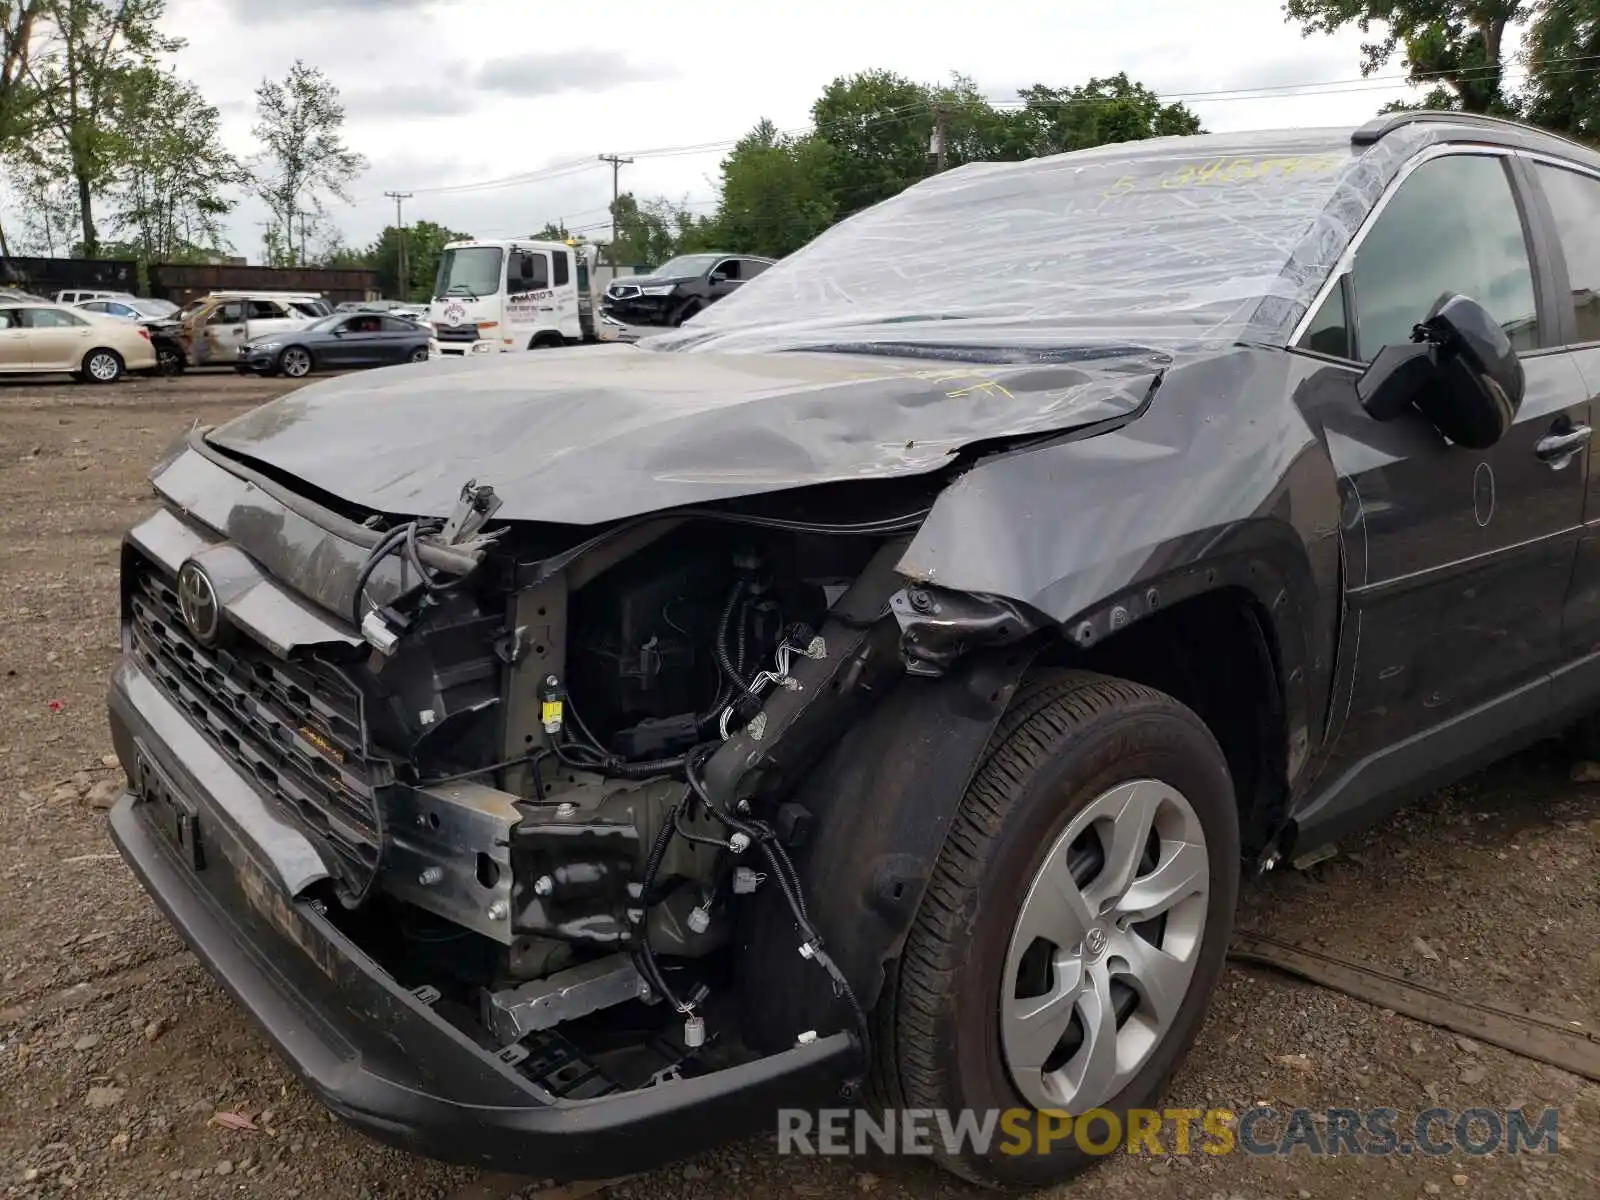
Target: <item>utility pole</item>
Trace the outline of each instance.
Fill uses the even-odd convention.
[[[396,191],[385,191],[385,196],[394,200],[396,205],[396,223],[398,242],[398,265],[397,276],[400,299],[409,301],[411,290],[406,232],[402,214],[402,205],[405,200],[412,198],[413,193]]]
[[[291,258],[295,257],[293,253],[293,232],[292,221],[294,217],[298,217],[300,224],[300,249],[297,262],[293,265],[304,267],[307,263],[308,230],[307,217],[318,215],[316,210],[305,210],[295,209],[291,214],[291,224],[286,231],[286,239],[290,252]]]
[[[614,154],[600,154],[597,160],[610,164],[613,171],[613,201],[610,209],[612,220],[612,232],[611,241],[614,246],[617,239],[616,210],[620,195],[619,176],[620,166],[634,163],[633,157],[620,157]]]
[[[930,149],[936,157],[936,172],[943,172],[947,165],[949,110],[943,103],[935,106],[934,116],[935,124]]]

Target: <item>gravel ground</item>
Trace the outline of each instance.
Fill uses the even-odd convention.
[[[115,652],[118,536],[152,504],[146,467],[192,421],[216,422],[287,389],[283,383],[219,374],[96,388],[68,383],[0,387],[0,706],[0,804],[9,832],[0,886],[0,1196],[183,1197],[510,1198],[533,1185],[454,1169],[379,1147],[332,1121],[183,947],[110,849],[101,808],[120,785],[103,716],[103,693]],[[1600,1015],[1600,784],[1572,784],[1562,751],[1547,745],[1433,796],[1308,873],[1279,873],[1247,893],[1242,925],[1395,970],[1463,996],[1518,1005],[1597,1029]],[[1171,1092],[1173,1106],[1279,1107],[1559,1107],[1560,1152],[1553,1156],[1330,1158],[1111,1158],[1076,1188],[1079,1195],[1163,1200],[1337,1197],[1593,1197],[1600,1194],[1600,1088],[1577,1077],[1270,973],[1234,967],[1225,977],[1198,1045]],[[920,1163],[779,1157],[766,1138],[612,1186],[612,1197],[963,1197],[977,1194]]]

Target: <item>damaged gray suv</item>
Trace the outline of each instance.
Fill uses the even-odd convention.
[[[1404,798],[1583,717],[1600,698],[1590,399],[1600,388],[1600,155],[1522,126],[1452,114],[1402,114],[1359,129],[1165,139],[946,172],[844,222],[681,329],[643,344],[422,364],[322,382],[180,441],[152,473],[161,506],[127,535],[111,725],[132,788],[110,815],[118,847],[191,946],[332,1111],[379,1139],[442,1158],[546,1177],[618,1176],[767,1127],[786,1106],[1118,1112],[1155,1103],[1195,1036],[1223,963],[1241,875],[1312,857]],[[1069,1137],[1042,1155],[935,1145],[946,1166],[991,1186],[1049,1185],[1091,1161]]]

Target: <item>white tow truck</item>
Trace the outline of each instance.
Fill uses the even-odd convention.
[[[466,356],[567,345],[597,340],[600,283],[596,278],[596,247],[584,243],[517,239],[475,239],[449,243],[442,251],[428,318],[431,328],[430,357]]]

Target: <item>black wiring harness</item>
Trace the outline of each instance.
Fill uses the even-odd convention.
[[[420,536],[439,533],[444,523],[436,520],[411,520],[390,529],[370,551],[357,577],[352,600],[351,615],[353,623],[359,628],[366,614],[366,588],[373,574],[384,559],[399,552],[405,563],[415,573],[422,588],[429,594],[446,594],[461,586],[463,579],[441,580],[422,561],[418,543]]]

